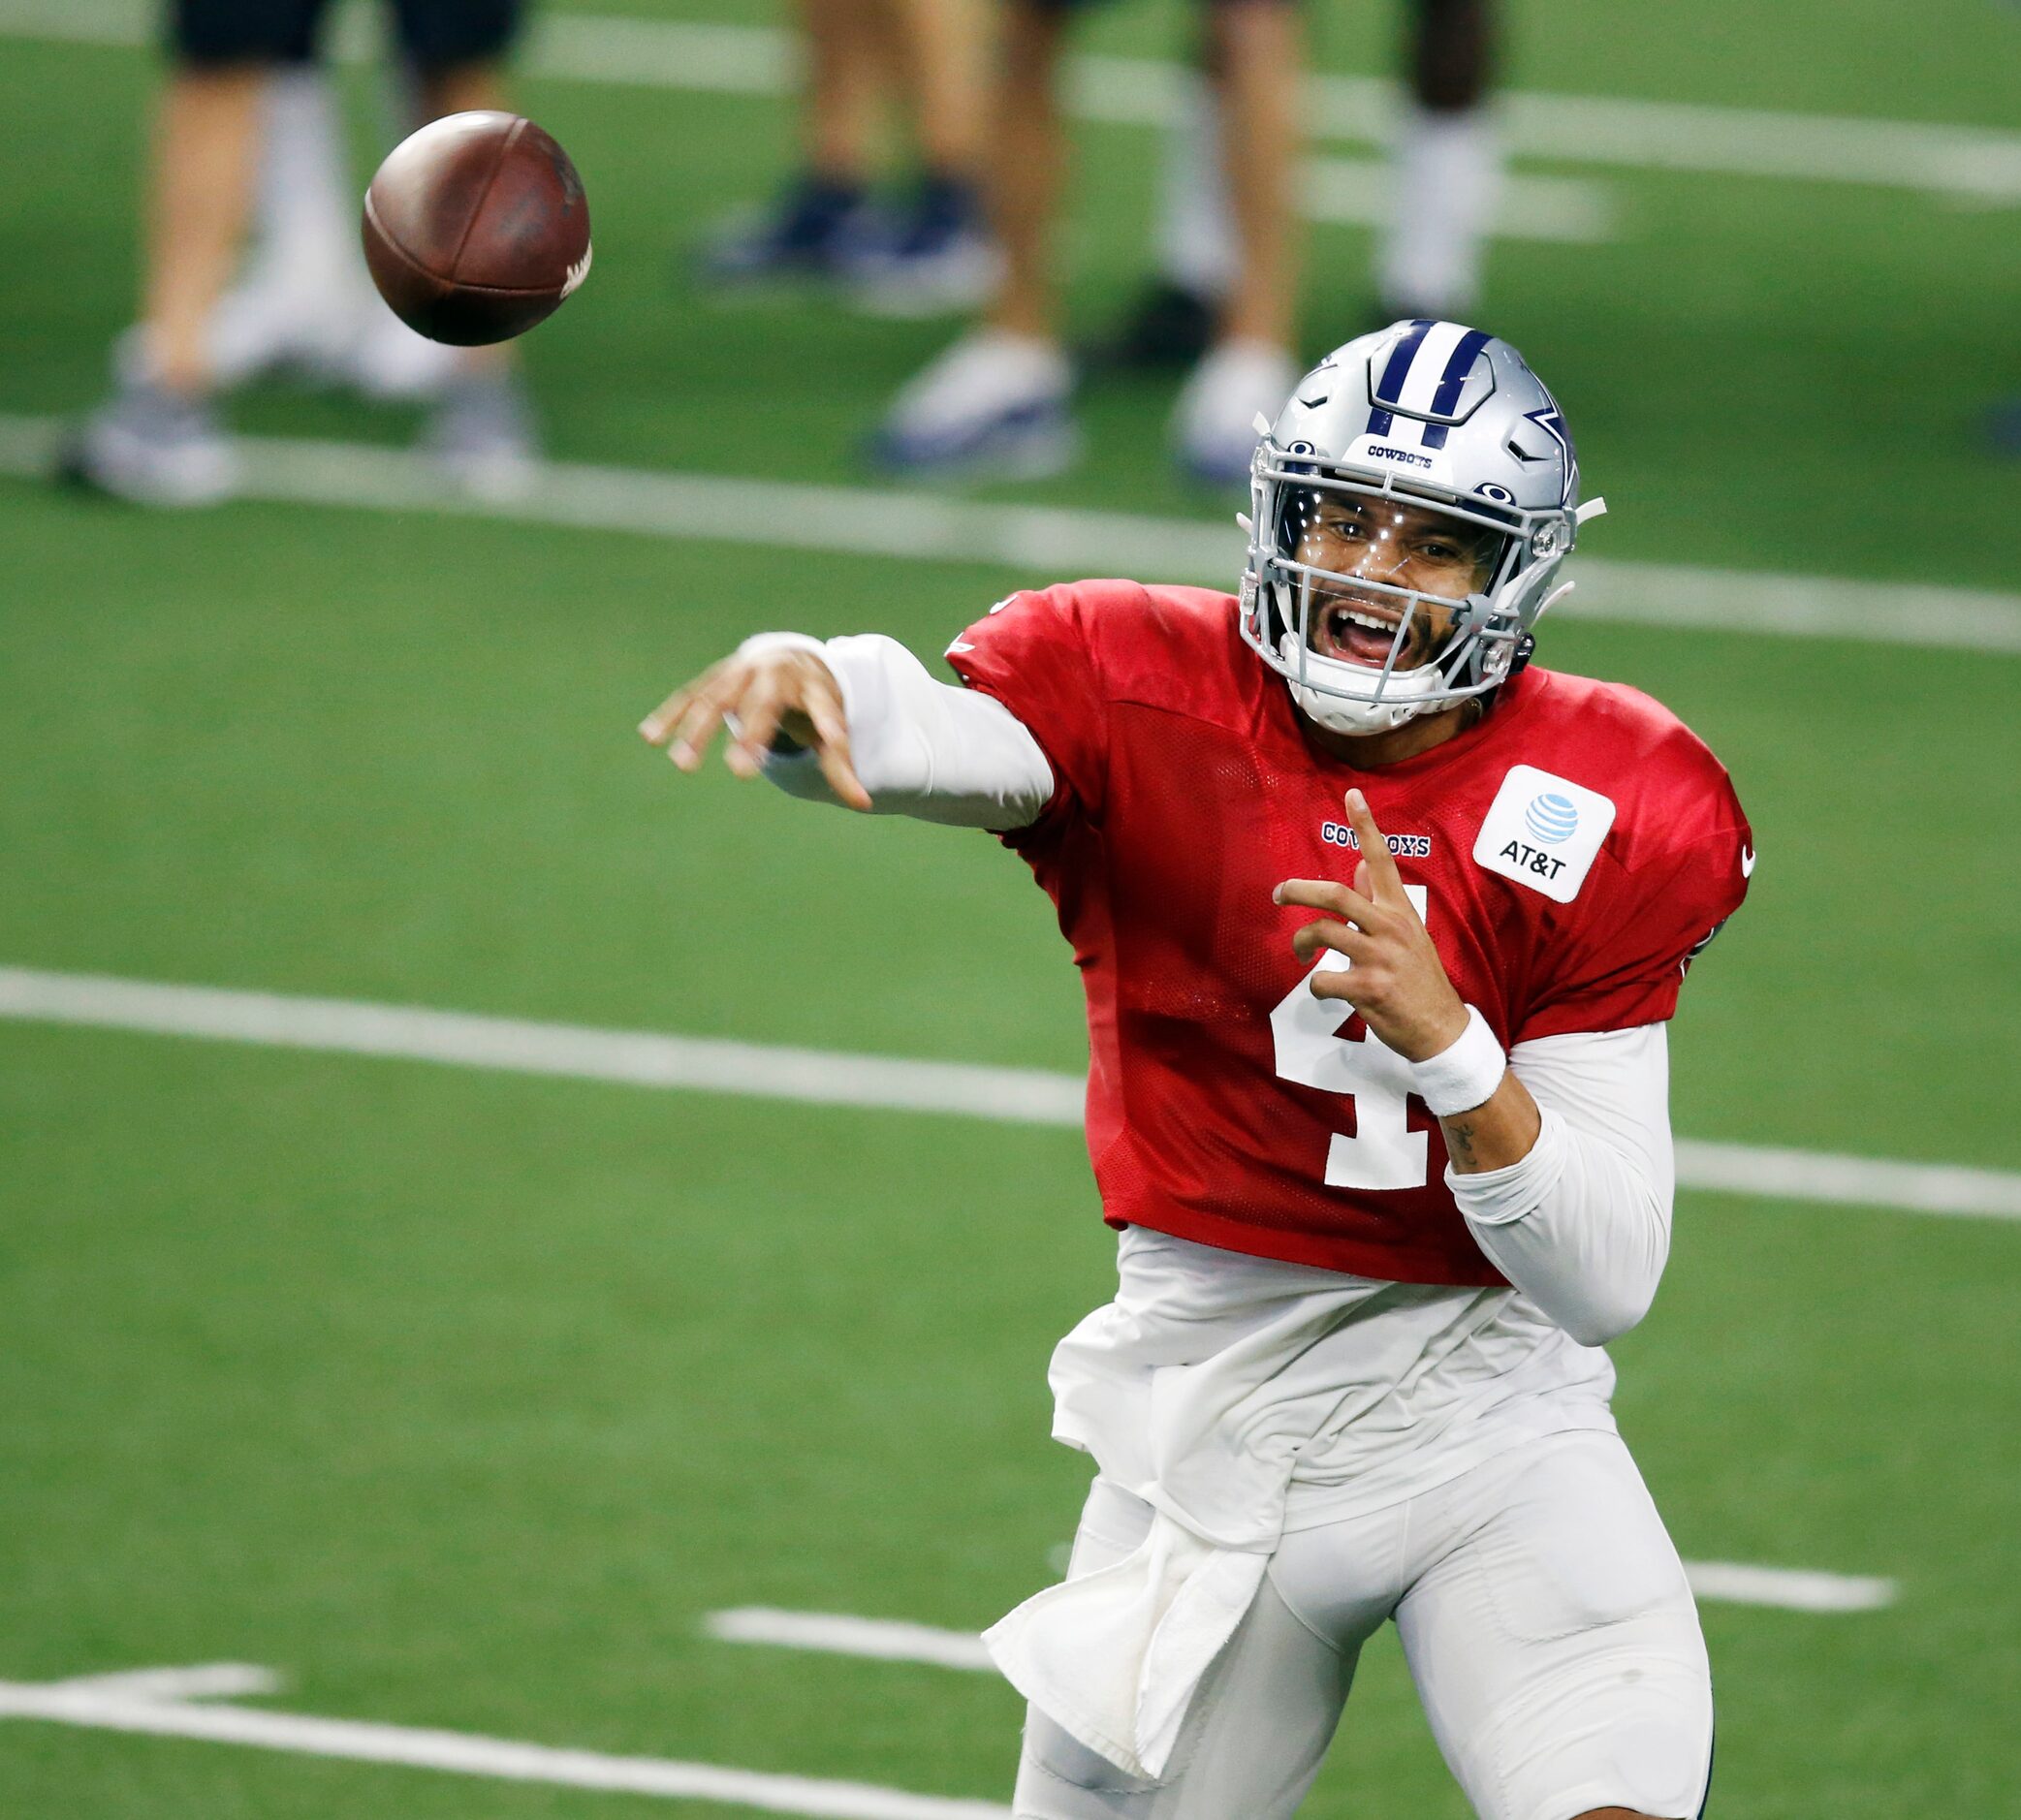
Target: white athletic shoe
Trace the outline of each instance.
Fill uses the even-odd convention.
[[[1181,392],[1171,420],[1175,455],[1182,468],[1194,479],[1216,486],[1246,484],[1258,434],[1253,424],[1258,414],[1275,421],[1301,374],[1288,351],[1255,340],[1226,340],[1213,347],[1197,365]]]
[[[1079,435],[1069,412],[1074,374],[1065,352],[1054,342],[983,328],[958,341],[901,390],[871,444],[872,459],[889,470],[915,475],[1035,478],[1056,473],[1069,465],[1079,453]]]
[[[185,396],[145,381],[123,383],[111,398],[81,424],[59,455],[59,472],[71,480],[138,504],[174,507],[210,506],[230,496],[239,481],[237,457],[206,399]]]

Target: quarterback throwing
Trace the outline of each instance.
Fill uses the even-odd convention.
[[[1532,665],[1533,635],[1586,518],[1572,438],[1552,396],[1508,343],[1458,324],[1414,320],[1346,344],[1303,379],[1257,450],[1241,595],[1099,580],[1012,595],[953,641],[949,685],[888,638],[762,634],[668,699],[641,729],[688,770],[725,730],[731,768],[805,797],[995,832],[1051,895],[1086,984],[1090,1048],[1086,1132],[1106,1219],[1119,1233],[1119,1292],[1064,1338],[1052,1361],[1056,1434],[1097,1463],[1068,1573],[989,1632],[992,1654],[1030,1704],[1014,1804],[1023,1820],[1279,1820],[1297,1810],[1342,1716],[1362,1644],[1393,1620],[1444,1758],[1483,1820],[1690,1820],[1705,1810],[1714,1717],[1705,1647],[1680,1560],[1612,1422],[1606,1343],[1647,1312],[1667,1254],[1673,1188],[1665,1030],[1689,964],[1745,895],[1753,839],[1723,769],[1683,725],[1646,695]]]

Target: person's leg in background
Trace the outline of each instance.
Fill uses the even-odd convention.
[[[888,55],[874,9],[881,0],[801,0],[798,7],[805,79],[799,103],[799,167],[776,198],[759,209],[739,212],[704,238],[695,257],[695,273],[706,286],[728,289],[836,274],[845,245],[868,202],[876,135],[889,78]]]
[[[1174,408],[1174,447],[1184,469],[1209,485],[1241,485],[1247,478],[1258,413],[1275,418],[1299,375],[1293,342],[1300,241],[1296,180],[1303,141],[1301,108],[1304,75],[1302,19],[1294,0],[1210,0],[1213,62],[1219,88],[1222,159],[1238,258],[1214,345],[1196,367]]]
[[[1011,0],[1004,13],[994,98],[986,112],[991,123],[988,204],[1003,261],[1003,281],[983,323],[959,340],[900,392],[871,446],[879,464],[900,472],[990,473],[1027,477],[1059,471],[1077,454],[1078,440],[1069,413],[1073,371],[1060,338],[1052,242],[1066,150],[1058,93],[1058,77],[1071,8],[1047,0]]]
[[[1220,136],[1218,87],[1207,70],[1208,50],[1204,36],[1199,60],[1184,76],[1179,105],[1164,129],[1153,234],[1154,270],[1116,330],[1085,351],[1089,366],[1133,372],[1190,368],[1212,345],[1225,301],[1234,287],[1240,255],[1228,196]]]
[[[269,73],[279,64],[307,59],[318,21],[321,0],[174,0],[167,19],[170,67],[158,109],[149,160],[139,333],[122,344],[112,395],[82,425],[60,460],[68,476],[144,504],[207,504],[228,495],[237,482],[237,464],[212,405],[216,380],[208,340],[210,315],[234,274],[252,194],[263,94]]]
[[[892,90],[900,99],[910,129],[918,171],[907,195],[881,213],[854,245],[845,235],[841,264],[861,305],[883,315],[922,315],[952,308],[974,308],[987,300],[999,278],[999,262],[985,221],[981,194],[986,24],[979,0],[859,0],[872,17]]]
[[[1403,110],[1392,157],[1391,221],[1377,250],[1375,285],[1387,317],[1463,320],[1471,316],[1479,301],[1484,238],[1496,203],[1501,175],[1501,149],[1487,102],[1496,49],[1494,0],[1408,0],[1405,17],[1410,96]]]

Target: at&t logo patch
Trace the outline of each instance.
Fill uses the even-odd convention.
[[[1481,866],[1562,903],[1575,898],[1614,820],[1617,810],[1611,798],[1530,766],[1511,767],[1483,823],[1472,853]]]

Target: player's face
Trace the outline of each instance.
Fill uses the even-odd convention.
[[[1294,554],[1299,562],[1344,577],[1361,578],[1459,601],[1486,586],[1491,579],[1495,534],[1451,518],[1436,510],[1398,501],[1315,491]],[[1316,653],[1374,668],[1387,663],[1404,604],[1376,590],[1356,591],[1344,582],[1314,579],[1308,637]],[[1430,662],[1443,645],[1452,618],[1451,608],[1421,600],[1396,668],[1408,671]]]

